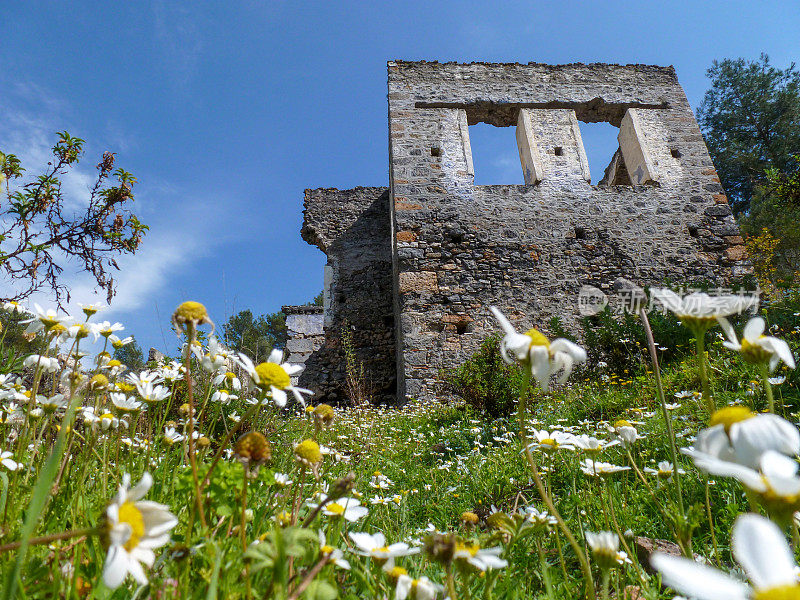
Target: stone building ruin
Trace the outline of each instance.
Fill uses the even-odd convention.
[[[745,248],[692,111],[672,66],[576,64],[571,65],[413,62],[388,62],[390,186],[305,190],[303,239],[326,253],[324,309],[315,313],[315,333],[293,329],[289,358],[307,365],[299,383],[318,392],[317,400],[346,400],[343,341],[362,364],[376,402],[433,397],[441,370],[460,365],[496,327],[487,306],[497,304],[522,331],[534,325],[546,332],[551,316],[559,316],[566,328],[575,328],[579,317],[577,295],[583,284],[609,291],[616,278],[625,277],[641,285],[706,280],[722,285],[749,271]],[[468,126],[481,122],[500,127],[515,127],[524,185],[475,185]],[[619,145],[598,185],[592,185],[578,122],[607,122],[619,129]],[[284,307],[294,323],[303,309]]]

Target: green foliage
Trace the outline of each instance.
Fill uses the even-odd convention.
[[[450,390],[462,398],[469,407],[491,418],[506,416],[514,412],[522,384],[522,373],[516,365],[508,365],[502,360],[499,350],[500,336],[494,335],[483,342],[478,351],[461,366],[445,374],[445,380]]]
[[[145,358],[142,350],[134,338],[133,341],[115,350],[112,357],[118,360],[129,368],[130,370],[137,371],[144,369],[145,365]]]
[[[324,291],[320,291],[314,298],[312,302],[313,305],[318,306],[323,306],[324,300]]]
[[[740,217],[739,224],[743,233],[752,238],[762,235],[765,230],[777,241],[771,255],[771,265],[774,269],[772,283],[784,288],[790,287],[800,268],[800,228],[796,227],[800,219],[800,155],[794,155],[790,166],[790,172],[784,173],[775,168],[768,169],[765,175],[766,180],[755,188],[748,213]]]
[[[743,59],[715,61],[707,72],[712,84],[697,112],[697,117],[722,183],[730,199],[733,210],[739,214],[748,210],[755,188],[765,180],[765,170],[775,168],[782,172],[788,172],[791,162],[791,155],[800,149],[800,74],[793,64],[782,70],[771,66],[767,55],[763,53],[757,61],[747,61]]]
[[[589,356],[588,365],[590,369],[604,362],[608,371],[619,374],[624,373],[632,373],[644,366],[648,359],[645,333],[641,322],[637,316],[627,312],[621,315],[614,315],[607,307],[596,315],[583,317],[581,321],[584,343]],[[665,363],[683,356],[691,346],[692,337],[688,330],[681,325],[671,313],[652,311],[648,316],[655,340],[661,341],[658,346],[660,361]]]
[[[287,338],[286,315],[281,311],[255,317],[250,310],[244,310],[233,316],[223,325],[224,343],[233,350],[243,352],[256,362],[264,361],[274,347],[284,348]]]

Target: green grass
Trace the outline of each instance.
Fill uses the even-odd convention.
[[[486,574],[459,564],[456,577],[459,598],[485,598],[491,581],[493,598],[547,598],[539,551],[545,559],[554,598],[576,598],[582,589],[578,561],[562,536],[553,530],[518,539],[488,518],[495,509],[510,514],[529,505],[543,508],[519,443],[515,416],[489,418],[463,404],[412,404],[401,409],[354,409],[337,412],[331,428],[316,430],[312,414],[281,411],[270,404],[258,410],[242,431],[262,431],[271,445],[272,457],[247,485],[246,555],[240,537],[243,466],[236,458],[224,455],[203,494],[204,527],[194,507],[194,485],[185,442],[168,444],[157,424],[169,420],[180,432],[186,429],[186,386],[172,385],[174,399],[151,407],[136,420],[138,432],[94,429],[80,416],[74,428],[64,432],[67,460],[53,454],[50,472],[45,466],[59,434],[60,414],[35,417],[27,429],[13,425],[4,413],[2,450],[10,450],[25,469],[3,473],[0,501],[0,546],[22,539],[98,527],[126,471],[137,481],[148,470],[155,483],[145,499],[165,504],[179,519],[168,544],[159,547],[145,587],[129,579],[114,591],[101,583],[106,554],[101,535],[89,535],[30,545],[23,556],[14,548],[0,553],[6,596],[16,585],[17,597],[36,598],[203,598],[288,597],[310,573],[314,578],[302,597],[321,598],[394,597],[394,583],[377,562],[354,553],[348,532],[383,532],[388,543],[404,542],[418,548],[430,530],[451,531],[486,548],[501,546],[509,566]],[[671,458],[652,375],[642,368],[607,376],[599,369],[575,372],[569,384],[548,396],[534,393],[529,412],[531,428],[559,428],[612,440],[607,427],[619,418],[635,422],[641,438],[630,451],[640,469]],[[556,505],[579,541],[583,531],[615,530],[614,519],[631,547],[637,535],[674,541],[674,530],[661,511],[674,500],[674,486],[647,474],[650,492],[631,470],[598,480],[580,472],[581,453],[560,450],[535,454]],[[691,516],[693,551],[724,567],[732,566],[728,542],[734,518],[750,508],[740,485],[720,478],[708,485],[688,459],[681,458],[684,503]],[[670,413],[680,447],[705,424],[705,412],[697,398],[674,399],[675,392],[700,389],[692,356],[671,362],[662,372],[668,400],[682,404]],[[747,395],[749,383],[758,380],[756,371],[715,341],[709,345],[715,399],[719,406],[740,401],[763,410],[763,392]],[[225,433],[250,405],[241,398],[226,406],[208,401],[197,449],[198,476],[202,480]],[[324,488],[330,491],[351,472],[353,491],[370,512],[355,524],[319,514],[307,528],[301,527]],[[659,588],[658,577],[641,577],[635,554],[634,564],[615,571],[611,583],[619,598],[625,586],[638,585],[646,598],[673,597],[671,592]],[[318,479],[295,459],[293,444],[311,437],[332,451],[324,456]],[[424,552],[396,560],[413,577],[427,576],[436,583],[445,583],[445,568]],[[793,378],[775,389],[779,405],[793,423],[800,398]],[[329,545],[340,548],[353,568],[347,571],[321,561],[317,532],[322,531]],[[112,410],[105,392],[88,392],[84,386],[77,388],[81,404]],[[210,376],[195,367],[195,401],[200,407],[210,395]],[[620,445],[605,450],[598,460],[629,466],[629,457]],[[459,517],[467,510],[479,516],[477,527],[466,526]],[[275,474],[286,474],[294,482],[285,488],[277,484]],[[710,501],[713,529],[706,514],[706,492]],[[40,388],[49,392],[52,381],[45,377]],[[389,478],[383,490],[373,486],[381,478]],[[783,331],[795,346],[795,329]],[[29,379],[18,382],[21,390],[32,384]],[[11,577],[19,558],[18,577]]]

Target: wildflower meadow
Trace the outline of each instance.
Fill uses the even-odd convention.
[[[102,320],[102,306],[84,305],[82,317],[8,302],[3,308],[39,346],[39,353],[21,356],[4,347],[1,370],[0,553],[3,598],[498,598],[667,598],[679,593],[696,598],[800,599],[797,567],[800,433],[796,424],[796,389],[787,379],[796,365],[792,348],[800,328],[767,327],[769,314],[736,296],[680,295],[664,289],[649,291],[696,337],[696,350],[662,369],[645,310],[640,310],[651,362],[626,377],[584,367],[588,352],[578,343],[563,338],[550,340],[537,330],[520,333],[499,308],[490,307],[498,326],[502,359],[522,374],[515,414],[490,418],[457,400],[392,408],[369,406],[334,407],[314,402],[313,393],[292,383],[301,367],[286,363],[278,349],[259,365],[221,345],[203,304],[187,301],[176,309],[171,322],[182,338],[181,355],[135,372],[110,354],[131,341],[121,324]],[[103,350],[89,356],[82,349],[91,342],[100,342]]]

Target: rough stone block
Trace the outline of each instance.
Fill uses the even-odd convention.
[[[436,272],[432,271],[424,271],[422,272],[403,272],[399,274],[399,289],[400,293],[415,292],[425,292],[438,291],[438,280]]]

